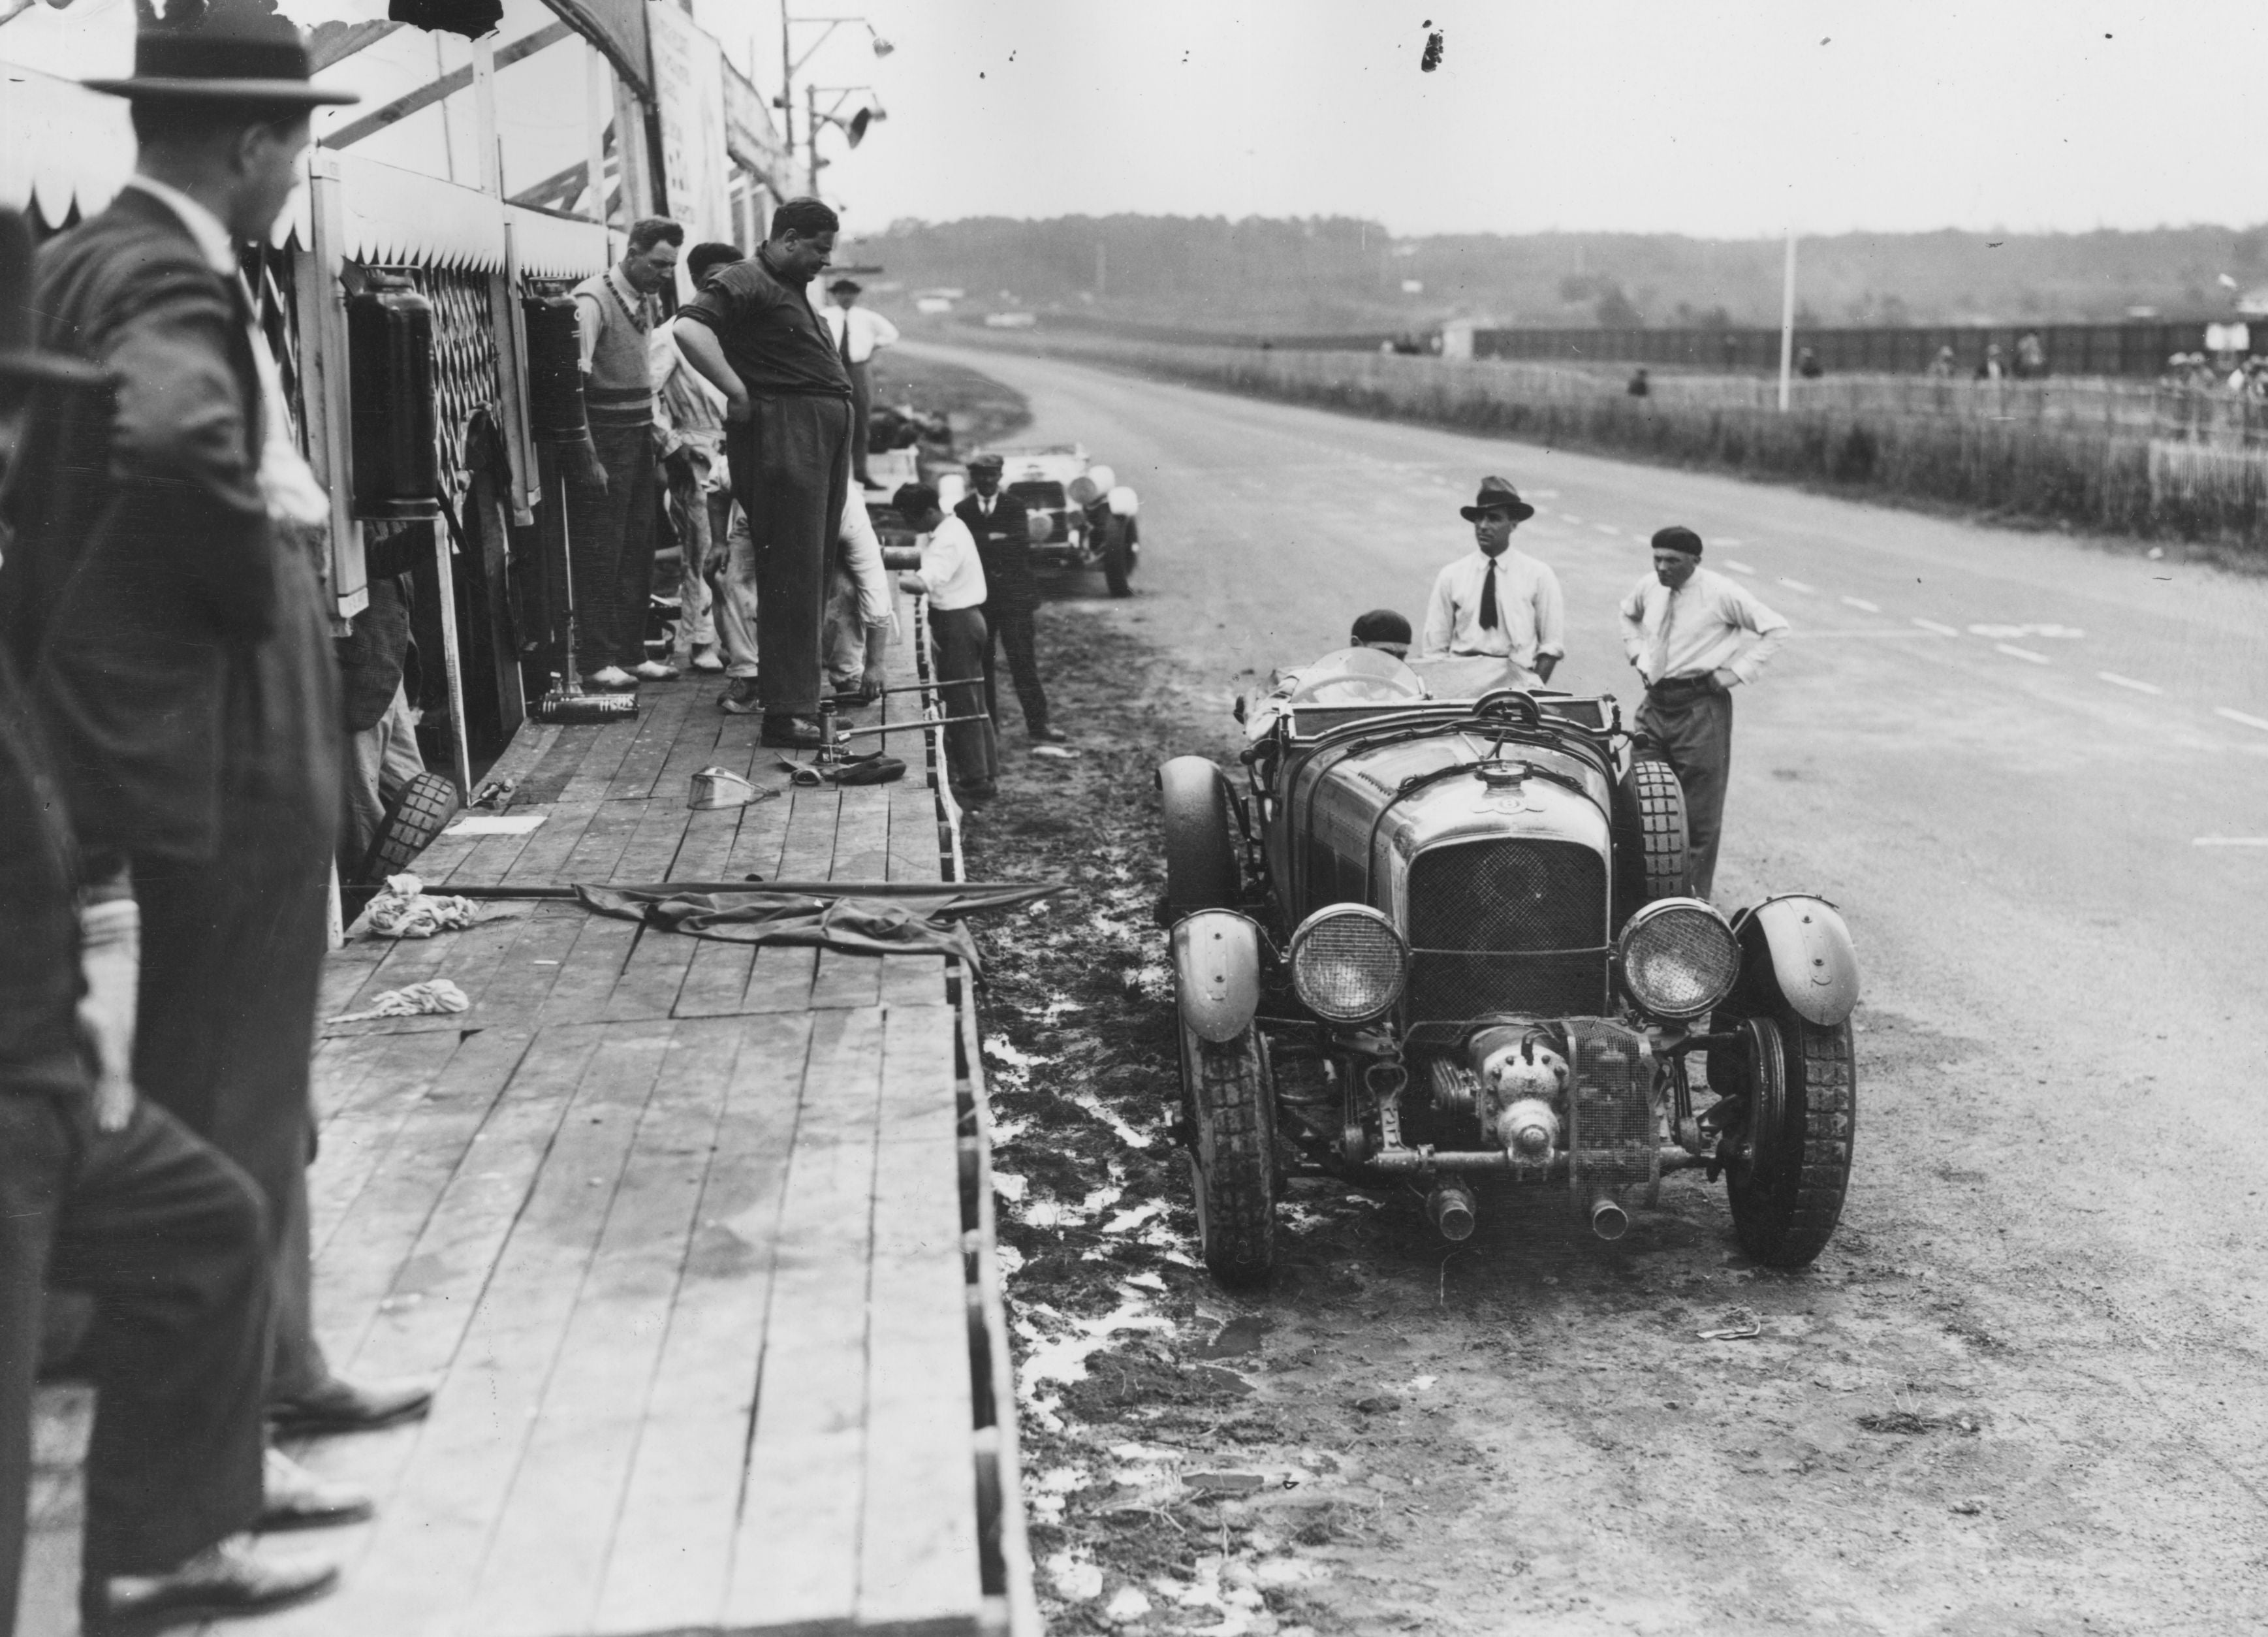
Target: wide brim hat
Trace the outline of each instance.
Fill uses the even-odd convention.
[[[852,293],[862,293],[863,286],[855,280],[845,277],[835,280],[826,287],[829,293],[847,291]]]
[[[1472,522],[1489,511],[1508,511],[1515,522],[1525,520],[1535,514],[1535,507],[1522,500],[1512,484],[1499,477],[1489,476],[1482,480],[1474,505],[1459,509],[1461,517]]]
[[[127,78],[98,77],[79,82],[95,92],[134,99],[293,107],[347,106],[362,100],[357,93],[312,85],[313,63],[304,36],[288,18],[256,9],[260,0],[210,0],[196,21],[173,26],[146,24],[136,32],[134,73]]]

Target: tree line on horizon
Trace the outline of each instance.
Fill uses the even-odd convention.
[[[1379,223],[1355,218],[1241,218],[1118,215],[1029,219],[982,217],[938,224],[906,219],[846,245],[843,258],[881,266],[896,290],[964,289],[966,310],[1023,310],[1229,334],[1423,329],[1455,316],[1505,327],[1709,327],[1775,325],[1779,316],[1783,245],[1778,240],[1704,240],[1673,234],[1565,232],[1395,236]],[[1809,326],[2113,321],[2141,309],[2170,319],[2232,317],[2238,296],[2268,287],[2268,225],[2057,233],[1858,232],[1802,240],[1799,245],[1799,321]]]

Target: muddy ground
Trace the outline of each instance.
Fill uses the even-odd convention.
[[[1232,1295],[1197,1266],[1189,1187],[1167,1128],[1177,1094],[1167,972],[1152,907],[1162,887],[1152,769],[1171,753],[1233,755],[1226,700],[1168,660],[1140,601],[1112,603],[1082,585],[1041,614],[1042,665],[1077,758],[1034,756],[1010,718],[1001,799],[969,821],[966,845],[976,878],[1060,878],[1073,890],[983,934],[992,973],[983,1011],[1035,1554],[1052,1630],[1295,1633],[1384,1632],[2043,1632],[2198,1629],[2182,1618],[2228,1590],[2160,1582],[2132,1567],[2153,1549],[2229,1526],[2175,1482],[2143,1507],[2126,1501],[2158,1478],[2104,1447],[2101,1399],[2120,1397],[2117,1358],[2137,1337],[2078,1257],[1988,1272],[1998,1178],[1962,1162],[1892,1163],[1867,1140],[1878,1110],[1961,1124],[1964,1074],[1989,1048],[1874,1007],[1859,1013],[1860,1162],[1841,1234],[1809,1271],[1783,1274],[1753,1265],[1734,1249],[1721,1188],[1674,1176],[1619,1244],[1594,1242],[1557,1195],[1483,1209],[1478,1235],[1453,1247],[1428,1228],[1414,1189],[1361,1197],[1336,1184],[1294,1183],[1270,1287]],[[2268,1552],[2230,1540],[2232,1569],[2257,1581]],[[2118,1512],[2117,1556],[2095,1559],[2106,1507]]]

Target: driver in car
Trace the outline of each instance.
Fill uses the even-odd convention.
[[[1548,564],[1511,547],[1513,530],[1535,512],[1507,480],[1493,476],[1483,478],[1474,505],[1461,509],[1461,515],[1472,525],[1476,549],[1443,567],[1436,579],[1425,622],[1419,657],[1471,656],[1501,657],[1508,660],[1507,685],[1531,689],[1547,683],[1565,652],[1564,595],[1555,573]]]
[[[1413,636],[1408,618],[1391,609],[1375,608],[1357,617],[1351,627],[1347,645],[1350,649],[1375,649],[1399,660],[1406,656]],[[1300,688],[1303,679],[1317,667],[1313,665],[1276,671],[1269,689],[1246,721],[1248,738],[1256,740],[1265,735]]]

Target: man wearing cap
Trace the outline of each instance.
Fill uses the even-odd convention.
[[[213,0],[199,21],[144,26],[131,79],[89,82],[131,100],[137,171],[107,210],[40,249],[36,296],[45,343],[109,368],[117,387],[29,415],[0,509],[15,538],[0,569],[0,633],[47,741],[87,879],[126,884],[140,912],[136,1087],[250,1175],[266,1202],[277,1308],[269,1416],[298,1432],[354,1431],[423,1413],[431,1395],[424,1383],[356,1387],[332,1375],[313,1335],[305,1175],[312,1147],[310,1073],[341,778],[340,711],[330,629],[313,563],[328,505],[293,446],[282,384],[235,262],[238,243],[264,241],[299,174],[313,106],[356,99],[313,86],[305,41],[261,0]]]
[[[1482,481],[1474,505],[1461,509],[1461,515],[1473,526],[1476,550],[1444,566],[1436,579],[1425,624],[1420,657],[1483,655],[1507,659],[1516,682],[1527,686],[1546,684],[1564,653],[1564,598],[1555,573],[1547,564],[1511,547],[1513,532],[1535,512],[1506,480],[1491,476]]]
[[[1658,531],[1651,539],[1654,571],[1638,583],[1619,606],[1624,651],[1646,683],[1646,696],[1635,721],[1675,771],[1684,790],[1690,891],[1706,899],[1712,889],[1728,774],[1733,714],[1731,689],[1754,679],[1786,640],[1789,623],[1734,581],[1700,566],[1704,543],[1694,530],[1674,525]]]
[[[874,486],[868,469],[869,422],[872,411],[871,362],[876,350],[897,343],[900,334],[887,317],[857,305],[863,286],[848,277],[835,280],[828,288],[835,304],[822,310],[834,344],[852,384],[851,458],[854,480],[863,488]]]
[[[1005,462],[998,453],[981,453],[967,463],[971,491],[953,510],[970,531],[984,569],[988,594],[984,608],[987,638],[983,663],[986,711],[998,725],[996,650],[1004,651],[1030,741],[1035,743],[1061,743],[1066,736],[1049,726],[1048,706],[1036,661],[1035,621],[1038,592],[1031,571],[1029,515],[1022,502],[1000,488]]]
[[[1406,658],[1412,638],[1411,630],[1407,618],[1393,609],[1380,608],[1369,611],[1357,617],[1352,625],[1350,635],[1350,645],[1378,649],[1399,658]]]
[[[987,594],[986,575],[972,535],[963,520],[943,511],[938,492],[924,483],[901,485],[891,504],[920,536],[921,568],[901,578],[901,589],[929,599],[929,623],[946,717],[966,719],[945,729],[946,748],[955,794],[967,800],[985,801],[996,794],[997,744],[990,719],[985,714],[981,685],[986,637],[983,607]]]

